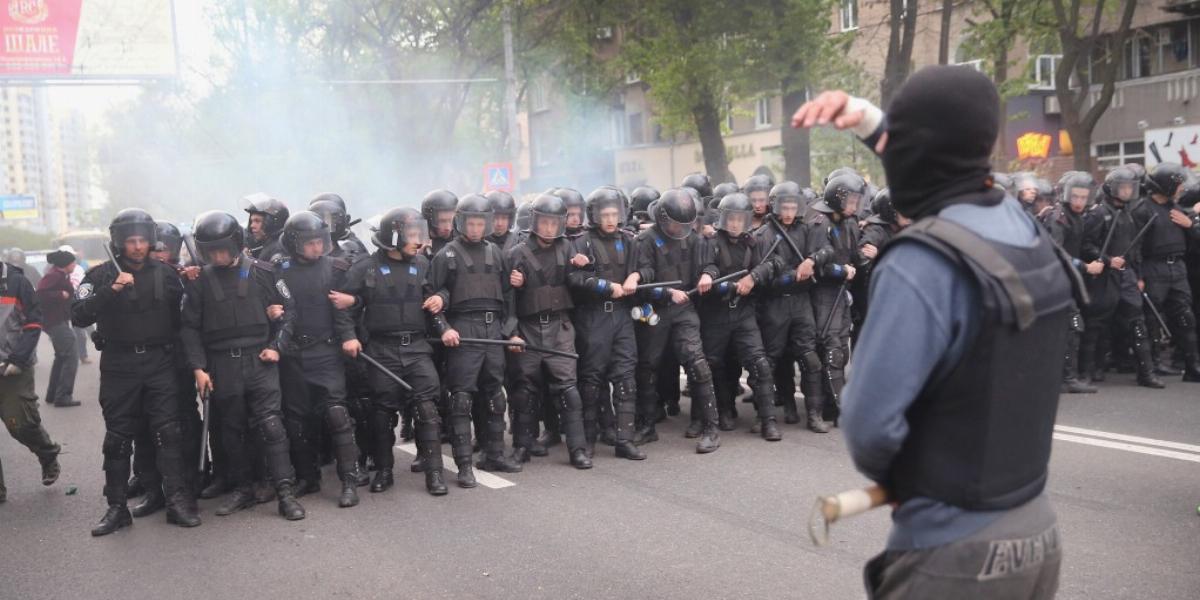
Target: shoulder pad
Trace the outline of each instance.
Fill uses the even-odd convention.
[[[275,263],[268,262],[256,259],[252,259],[252,265],[260,269],[273,273],[275,270]]]
[[[332,267],[340,271],[347,271],[351,268],[352,264],[347,260],[343,258],[332,258]]]
[[[112,264],[112,261],[105,261],[89,268],[85,273],[85,275],[91,275],[94,273],[99,274],[99,270],[108,266]]]
[[[815,210],[810,217],[806,219],[806,224],[817,225],[821,224],[826,221],[826,217],[823,213],[815,212]]]

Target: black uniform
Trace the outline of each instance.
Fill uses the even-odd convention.
[[[635,373],[638,357],[634,322],[629,317],[631,302],[628,297],[613,300],[611,289],[621,285],[637,268],[637,247],[632,232],[621,230],[609,236],[594,227],[577,240],[577,250],[588,258],[588,265],[575,273],[570,282],[574,290],[575,311],[572,318],[576,328],[576,346],[579,350],[578,377],[583,403],[584,427],[589,446],[594,444],[598,436],[601,405],[609,403],[615,417],[616,442],[633,443],[637,402]],[[635,458],[645,457],[639,452],[632,452]],[[613,395],[608,394],[610,383]]]
[[[122,268],[133,274],[134,284],[118,292],[112,286],[120,271],[111,261],[98,265],[87,272],[78,290],[72,309],[72,323],[79,328],[97,325],[96,338],[102,346],[99,400],[104,418],[106,431],[103,446],[106,497],[110,505],[123,507],[126,500],[133,440],[145,430],[150,431],[156,451],[156,470],[147,466],[137,475],[149,493],[156,493],[160,486],[171,506],[190,505],[194,501],[187,474],[192,465],[184,465],[185,439],[180,407],[180,381],[177,376],[176,351],[183,286],[174,268],[148,257],[139,269]]]
[[[251,257],[265,262],[272,263],[278,262],[282,260],[286,253],[281,243],[279,234],[270,235],[260,242],[256,240],[252,234],[247,230],[245,239],[250,240],[252,245],[247,248],[247,251]]]
[[[812,290],[818,349],[827,383],[828,401],[821,401],[824,419],[837,423],[841,391],[844,384],[844,370],[849,354],[846,345],[848,307],[846,271],[844,266],[861,264],[859,249],[860,230],[854,218],[845,218],[835,221],[829,213],[814,211],[812,218],[807,224],[810,236],[819,247],[812,255],[817,275],[817,283]]]
[[[1138,277],[1136,273],[1140,256],[1140,247],[1129,247],[1139,228],[1126,207],[1119,207],[1107,196],[1089,210],[1084,219],[1085,229],[1081,249],[1081,258],[1086,264],[1099,259],[1106,267],[1098,276],[1086,276],[1085,281],[1091,302],[1083,311],[1085,323],[1080,349],[1079,370],[1096,381],[1103,368],[1099,361],[1104,356],[1101,349],[1102,335],[1107,333],[1114,322],[1129,330],[1135,357],[1138,364],[1138,383],[1152,387],[1162,387],[1154,374],[1150,340],[1143,315],[1142,297],[1137,285]],[[1111,267],[1111,258],[1120,255],[1127,247],[1130,251],[1124,257],[1127,266],[1120,270]],[[1107,248],[1103,247],[1111,229],[1113,230]]]
[[[701,334],[705,355],[711,369],[718,374],[714,383],[718,406],[721,411],[732,412],[737,390],[737,379],[723,376],[727,357],[734,357],[748,367],[755,405],[761,425],[766,429],[769,421],[773,428],[775,395],[774,373],[766,354],[756,318],[754,298],[738,295],[735,289],[739,277],[718,285],[699,299],[699,313],[702,324]],[[718,276],[725,276],[743,270],[748,270],[756,285],[766,285],[773,280],[775,263],[763,255],[771,246],[761,246],[759,241],[765,238],[745,235],[734,238],[723,230],[719,230],[709,242],[713,261],[718,270]],[[698,420],[699,415],[693,412],[692,421]],[[776,430],[771,436],[778,439]]]
[[[485,240],[473,243],[461,236],[443,247],[433,259],[429,284],[443,299],[449,325],[464,338],[509,339],[516,331],[516,320],[511,310],[510,268],[499,248]],[[471,419],[473,396],[486,405],[488,412],[487,432],[480,436],[485,455],[482,467],[505,466],[505,470],[520,471],[520,465],[505,464],[504,445],[506,402],[503,392],[505,369],[505,348],[498,346],[464,345],[447,350],[446,382],[450,396],[453,455],[460,470],[472,467]]]
[[[1197,353],[1196,319],[1192,307],[1193,300],[1185,259],[1189,238],[1194,242],[1200,239],[1200,225],[1193,224],[1185,229],[1171,221],[1170,212],[1174,208],[1169,204],[1160,204],[1148,197],[1133,210],[1133,218],[1140,229],[1156,215],[1140,243],[1142,254],[1139,273],[1145,284],[1146,295],[1166,321],[1175,344],[1181,348],[1188,376],[1184,379],[1195,381],[1200,369]],[[1157,319],[1151,319],[1151,330],[1159,329]]]
[[[538,236],[532,236],[524,242],[513,247],[507,254],[508,263],[526,277],[523,285],[514,290],[514,311],[518,319],[517,334],[530,345],[575,353],[575,329],[570,316],[573,305],[567,281],[575,269],[569,262],[575,254],[574,243],[561,237],[544,247]],[[536,416],[532,399],[545,384],[547,400],[557,400],[561,423],[573,461],[576,451],[588,449],[582,417],[582,402],[577,384],[576,361],[569,358],[524,351],[516,357],[518,377],[514,389],[510,389],[510,397],[517,419],[513,433],[515,449],[528,452],[533,445]],[[585,277],[581,272],[576,278]],[[520,451],[517,458],[524,458]]]
[[[866,224],[862,227],[858,247],[858,262],[855,266],[859,271],[849,287],[854,299],[852,307],[852,321],[854,325],[854,336],[860,331],[867,314],[870,279],[870,273],[875,261],[863,255],[861,251],[864,246],[869,244],[881,251],[896,234],[897,226],[882,221],[873,216],[866,219]]]
[[[444,316],[430,316],[421,306],[434,292],[428,281],[430,262],[423,254],[404,260],[394,260],[382,249],[351,267],[344,291],[359,298],[356,305],[370,356],[399,376],[414,389],[405,392],[395,381],[374,369],[368,374],[372,392],[369,422],[374,440],[373,458],[377,469],[390,472],[394,465],[395,428],[399,414],[413,404],[417,422],[416,437],[420,460],[427,474],[442,471],[441,438],[441,421],[437,406],[440,384],[433,357],[433,348],[426,338],[430,329],[440,334],[447,328]]]
[[[1060,203],[1042,215],[1041,221],[1048,231],[1051,237],[1073,261],[1072,266],[1083,274],[1085,264],[1081,258],[1085,230],[1084,215],[1075,213],[1068,207]],[[1064,363],[1063,374],[1064,391],[1072,393],[1085,392],[1090,393],[1096,390],[1079,382],[1079,356],[1084,328],[1084,319],[1078,306],[1074,306],[1068,324],[1067,352]]]
[[[247,428],[255,430],[268,473],[277,490],[286,485],[289,495],[296,478],[289,456],[289,443],[282,413],[279,371],[276,364],[262,362],[258,356],[265,347],[279,351],[282,344],[292,337],[292,321],[296,311],[286,284],[276,278],[273,265],[247,257],[240,257],[232,267],[220,268],[210,265],[203,267],[199,278],[187,283],[182,315],[182,335],[191,369],[206,369],[213,381],[212,402],[221,405],[224,451],[229,464],[230,479],[241,492],[248,494],[252,483],[252,466],[247,453]],[[279,321],[269,321],[266,312],[268,305],[283,305],[285,314]]]
[[[292,334],[280,347],[279,375],[283,400],[283,406],[293,465],[302,484],[299,491],[305,492],[315,489],[320,477],[318,455],[322,418],[331,434],[339,479],[357,478],[357,452],[351,416],[347,405],[346,382],[341,343],[356,339],[353,319],[348,312],[334,307],[328,297],[329,291],[341,288],[350,265],[345,259],[323,256],[311,262],[293,257],[284,258],[278,266],[278,280],[284,282],[291,295],[296,313],[291,320]]]
[[[644,295],[654,306],[661,320],[654,326],[640,322],[635,325],[639,356],[636,378],[639,412],[642,423],[638,432],[642,442],[657,439],[655,428],[660,402],[657,389],[658,361],[667,345],[672,346],[676,357],[683,366],[687,375],[693,406],[693,419],[697,414],[701,417],[705,431],[715,430],[718,420],[712,370],[706,359],[700,334],[700,319],[692,302],[677,305],[671,302],[668,289],[651,287]],[[716,279],[718,271],[702,238],[694,231],[679,241],[661,233],[657,224],[640,233],[636,239],[639,273],[642,282],[681,280],[683,290],[693,289],[703,273]]]

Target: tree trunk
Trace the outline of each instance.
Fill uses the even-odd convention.
[[[1007,109],[1007,101],[1003,94],[1000,94],[999,111],[998,116],[999,124],[997,143],[994,155],[1002,159],[1006,158],[1008,153],[1006,129],[1008,120]],[[1008,46],[1001,43],[994,60],[994,82],[998,88],[1008,80]]]
[[[939,52],[938,65],[949,65],[949,52],[953,5],[953,0],[942,0],[941,24],[939,34]]]
[[[915,36],[917,9],[905,10],[903,0],[890,0],[891,8],[889,19],[889,43],[884,74],[881,84],[881,105],[886,108],[891,98],[910,74],[912,50]],[[916,0],[912,4],[917,4]]]
[[[728,160],[724,141],[721,134],[720,115],[714,94],[709,90],[701,94],[701,100],[691,109],[698,133],[705,165],[705,171],[714,182],[733,181],[732,176],[728,168]]]
[[[805,90],[790,90],[784,89],[782,100],[781,131],[781,141],[785,166],[784,171],[784,179],[799,183],[802,187],[811,183],[811,154],[810,133],[807,128],[796,129],[790,126],[791,115],[805,102]]]

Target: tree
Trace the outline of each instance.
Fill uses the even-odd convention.
[[[953,7],[953,0],[942,0],[941,16],[941,20],[939,32],[939,44],[938,65],[947,65],[949,62],[949,47]]]
[[[889,41],[883,77],[880,86],[881,105],[886,107],[895,93],[911,73],[912,67],[912,55],[915,36],[919,0],[890,0],[889,27]],[[911,3],[912,7],[907,6]]]
[[[1077,170],[1090,171],[1092,166],[1090,151],[1092,134],[1098,121],[1110,105],[1115,89],[1117,70],[1121,62],[1122,50],[1129,35],[1133,15],[1137,4],[1137,0],[1118,0],[1116,8],[1121,16],[1116,29],[1110,32],[1102,31],[1105,21],[1111,22],[1113,11],[1106,13],[1105,8],[1113,5],[1107,0],[1094,0],[1094,6],[1083,8],[1081,0],[1071,0],[1068,7],[1063,0],[1053,0],[1054,25],[1062,50],[1062,56],[1055,74],[1055,91],[1061,107],[1063,122],[1070,136],[1074,150],[1074,165]],[[1100,93],[1085,111],[1085,105],[1095,85],[1100,85]],[[1085,20],[1085,13],[1091,13],[1091,20]],[[1077,85],[1072,88],[1071,81],[1073,75]]]

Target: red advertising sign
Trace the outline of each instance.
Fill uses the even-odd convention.
[[[0,0],[3,9],[0,13],[0,72],[17,75],[58,74],[69,74],[72,67],[80,19],[82,0]]]

